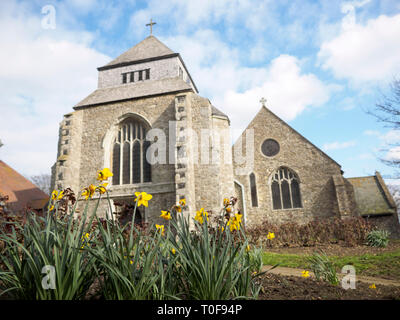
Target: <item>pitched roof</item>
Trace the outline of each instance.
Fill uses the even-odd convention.
[[[228,119],[230,118],[224,113],[215,107],[216,106],[211,105],[212,111],[212,115],[218,116],[220,117],[224,117]]]
[[[142,60],[150,59],[169,55],[174,54],[174,52],[152,35],[151,35],[146,38],[113,60],[104,66],[105,67],[127,63],[135,61]]]
[[[74,109],[86,106],[88,106],[127,100],[137,98],[177,92],[193,90],[191,86],[181,79],[177,77],[178,78],[156,80],[139,83],[126,84],[115,87],[110,87],[98,89],[93,92],[87,97],[74,106]]]
[[[332,161],[341,168],[341,165],[338,163],[323,151],[306,138],[288,124],[269,109],[265,106],[263,105],[259,111],[252,120],[242,134],[243,135],[246,130],[247,129],[248,129],[253,122],[259,115],[262,111],[265,111],[269,113],[274,117],[280,122],[287,127],[293,132],[306,142],[313,146],[316,150],[317,150],[325,157]]]
[[[7,164],[0,160],[0,192],[4,195],[10,196],[7,203],[8,207],[15,212],[20,212],[29,205],[33,201],[37,204],[37,200],[42,200],[44,201],[49,199],[49,196],[38,188],[37,186],[10,167]]]
[[[375,176],[358,177],[350,178],[346,178],[353,186],[354,190],[355,198],[359,211],[362,216],[373,215],[388,215],[396,213],[396,205],[385,184],[378,171]]]

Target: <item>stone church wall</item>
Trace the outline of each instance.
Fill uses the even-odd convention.
[[[305,223],[317,217],[328,217],[338,215],[339,212],[332,175],[341,174],[340,166],[292,129],[267,109],[263,107],[246,129],[254,129],[254,170],[248,170],[246,175],[235,175],[235,179],[244,186],[248,225],[260,223],[265,217],[275,223],[292,222]],[[302,208],[294,209],[273,210],[270,185],[270,177],[281,166],[288,167],[296,173],[300,181]],[[281,147],[278,154],[272,157],[266,157],[261,151],[261,144],[268,138],[276,139]],[[251,201],[249,175],[253,171],[256,179],[258,202],[258,207],[253,207]],[[234,160],[235,170],[245,166],[236,164]],[[247,152],[245,143],[242,144],[243,152]],[[236,142],[233,148],[238,148],[240,144]]]
[[[115,68],[99,71],[98,84],[99,89],[107,87],[118,86],[122,86],[122,73],[132,72],[140,70],[150,69],[150,80],[158,80],[162,79],[178,77],[179,76],[179,72],[177,67],[179,62],[178,56],[170,58],[148,62],[130,65],[122,67]],[[134,82],[139,82],[136,78]],[[141,82],[148,81],[143,79]],[[128,83],[130,83],[128,77]],[[134,75],[137,77],[137,74]]]
[[[169,120],[175,121],[174,94],[162,96],[114,103],[79,109],[83,116],[82,125],[83,129],[81,137],[81,155],[79,173],[79,188],[81,189],[91,184],[97,183],[96,178],[96,171],[105,167],[112,168],[111,163],[111,152],[112,144],[104,145],[104,140],[108,131],[112,131],[127,114],[136,114],[147,120],[150,124],[152,128],[157,128],[164,131],[167,145],[169,137]],[[110,182],[109,189],[110,196],[115,199],[125,199],[129,197],[133,197],[134,192],[139,191],[144,191],[153,194],[152,204],[147,210],[146,215],[149,217],[158,217],[161,211],[175,203],[175,186],[174,182],[175,170],[173,164],[168,164],[169,151],[167,146],[166,154],[167,163],[163,164],[156,164],[152,166],[152,182],[144,183],[136,185],[123,185],[113,186]],[[105,200],[100,206],[100,210],[104,215],[108,208],[108,204]],[[110,158],[104,158],[106,154]]]
[[[230,143],[229,135],[225,136],[228,133],[229,123],[228,119],[213,119],[211,105],[208,100],[192,93],[192,115],[193,123],[192,128],[197,133],[198,141],[198,155],[197,164],[194,165],[195,178],[196,210],[203,208],[218,213],[222,206],[223,198],[232,196],[234,192],[233,183],[232,164],[227,163],[222,156],[218,161],[212,159],[213,150],[221,155],[223,148],[223,144]],[[213,135],[218,135],[222,136],[220,141]],[[229,147],[228,157],[231,157],[231,152]],[[209,141],[208,145],[203,141]]]

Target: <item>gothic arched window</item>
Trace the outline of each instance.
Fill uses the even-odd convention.
[[[271,182],[271,191],[273,206],[274,210],[278,209],[282,209],[301,208],[301,200],[299,180],[296,174],[291,170],[285,167],[281,167],[272,175]]]
[[[133,184],[147,182],[151,182],[151,167],[146,158],[146,152],[151,143],[145,140],[146,132],[145,124],[133,118],[129,118],[121,123],[117,136],[114,141],[112,149],[112,157],[113,185],[126,184]]]

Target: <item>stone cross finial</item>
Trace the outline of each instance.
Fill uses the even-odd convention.
[[[155,23],[156,25],[156,22],[153,22],[151,18],[150,21],[150,23],[146,24],[146,26],[150,26],[150,35],[152,35],[152,27]]]
[[[262,97],[260,101],[263,107],[265,107],[265,104],[267,100],[263,97]]]

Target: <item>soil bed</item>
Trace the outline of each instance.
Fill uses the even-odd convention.
[[[273,274],[265,274],[261,279],[263,288],[259,295],[259,300],[400,300],[400,287],[390,286],[382,286],[376,285],[376,289],[371,289],[367,283],[356,282],[356,289],[351,289],[345,290],[340,285],[335,286],[323,281],[318,281],[314,278],[304,278],[293,276],[285,276]]]

